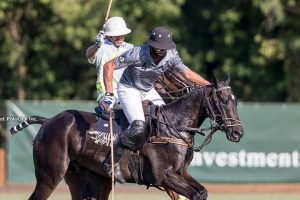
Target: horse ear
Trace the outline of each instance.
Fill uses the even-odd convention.
[[[224,82],[225,82],[227,86],[229,85],[231,80],[229,72],[226,77]]]
[[[215,77],[213,71],[211,74],[211,79],[214,87],[217,88],[218,87],[218,83]]]

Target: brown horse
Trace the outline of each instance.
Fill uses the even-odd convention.
[[[174,102],[158,108],[155,115],[147,116],[147,129],[141,141],[144,145],[139,151],[133,152],[126,149],[120,161],[122,172],[127,182],[159,187],[181,194],[192,200],[207,200],[207,190],[188,173],[187,169],[193,157],[194,139],[197,129],[208,116],[212,120],[213,127],[225,132],[228,140],[238,142],[243,135],[243,128],[237,113],[237,102],[229,85],[230,80],[229,75],[224,82],[217,83],[214,78],[213,85],[198,88]],[[35,189],[30,198],[41,200],[47,199],[61,180],[65,177],[72,194],[72,199],[82,199],[83,194],[79,188],[81,181],[90,180],[88,176],[98,175],[93,178],[96,185],[91,185],[91,193],[95,194],[94,198],[107,200],[111,189],[110,180],[103,168],[103,162],[107,156],[110,149],[107,143],[96,144],[87,133],[94,130],[98,117],[92,113],[73,110],[69,110],[60,113],[50,119],[39,117],[32,117],[10,130],[13,134],[31,124],[38,123],[42,125],[33,143],[33,152],[36,177],[37,181]],[[88,169],[87,177],[81,176],[82,180],[76,180],[76,168]],[[120,127],[121,133],[124,131],[124,127]]]

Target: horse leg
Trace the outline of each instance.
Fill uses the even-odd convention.
[[[168,194],[171,199],[172,200],[177,200],[177,193],[171,190],[167,189],[165,189],[166,193]]]
[[[191,176],[188,172],[188,171],[185,170],[183,173],[183,176],[185,180],[187,180],[188,183],[193,187],[198,187],[200,185],[203,189],[203,191],[205,191],[207,197],[208,193],[207,195],[207,189],[203,186]]]
[[[73,200],[91,199],[96,200],[108,200],[109,195],[111,190],[111,183],[110,179],[106,179],[102,178],[98,175],[93,173],[86,169],[78,166],[74,164],[71,164],[65,176],[65,180],[69,187],[71,193],[72,199]]]
[[[66,148],[62,144],[59,148],[57,144],[46,145],[42,142],[37,140],[38,141],[34,141],[33,153],[35,169],[35,174],[37,183],[33,193],[32,194],[29,199],[32,200],[47,200],[60,181],[62,180],[68,167],[69,161]]]
[[[168,194],[171,199],[172,200],[185,200],[186,198],[184,196],[180,195],[176,192],[168,189],[165,189],[166,193]]]
[[[80,200],[84,199],[82,195],[81,189],[82,190],[83,188],[81,186],[81,181],[80,174],[73,171],[73,169],[70,169],[70,165],[66,173],[64,178],[67,185],[68,185],[71,195],[72,200]]]
[[[47,200],[58,184],[60,182],[61,178],[53,177],[53,178],[48,175],[47,172],[38,170],[36,173],[37,182],[33,193],[31,195],[29,199],[30,200]]]
[[[35,187],[34,191],[29,198],[29,200],[37,200],[39,199],[44,200],[48,199],[48,198],[54,189],[50,187],[48,186],[50,185],[48,185],[43,182],[37,182]]]
[[[167,188],[170,190],[174,191],[186,197],[191,200],[206,200],[207,198],[207,191],[205,187],[200,184],[190,176],[187,173],[186,176],[180,176],[175,172],[169,171],[165,174],[165,178],[162,181],[162,187]]]
[[[97,183],[98,185],[99,191],[97,200],[108,200],[110,192],[111,192],[112,188],[111,179],[107,178],[103,178]]]
[[[71,112],[63,112],[50,119],[42,125],[34,141],[33,146],[33,154],[35,170],[36,181],[37,181],[35,189],[30,198],[32,200],[47,200],[60,181],[64,178],[70,162],[69,154],[76,154],[76,149],[70,147],[71,142],[73,146],[77,146],[80,142],[77,140],[70,140],[75,138],[71,136],[79,133],[76,125],[76,120],[74,116]]]

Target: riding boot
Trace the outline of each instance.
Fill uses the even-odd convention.
[[[119,138],[118,137],[116,144],[114,144],[114,176],[116,181],[122,184],[126,182],[125,178],[124,178],[122,173],[121,171],[120,164],[120,160],[125,150],[126,149],[122,148],[122,145]],[[111,158],[112,154],[110,152],[110,155],[104,160],[103,167],[106,173],[111,177],[112,175]]]
[[[134,120],[131,124],[130,126],[124,133],[121,137],[121,140],[122,144],[131,149],[134,150],[140,148],[136,145],[143,134],[145,130],[145,122],[140,120]]]

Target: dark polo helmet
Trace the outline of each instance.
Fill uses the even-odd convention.
[[[149,45],[154,48],[161,49],[165,50],[174,49],[176,48],[176,44],[174,42],[172,38],[172,33],[167,28],[163,27],[156,27],[158,28],[154,28],[150,33],[148,44]]]

